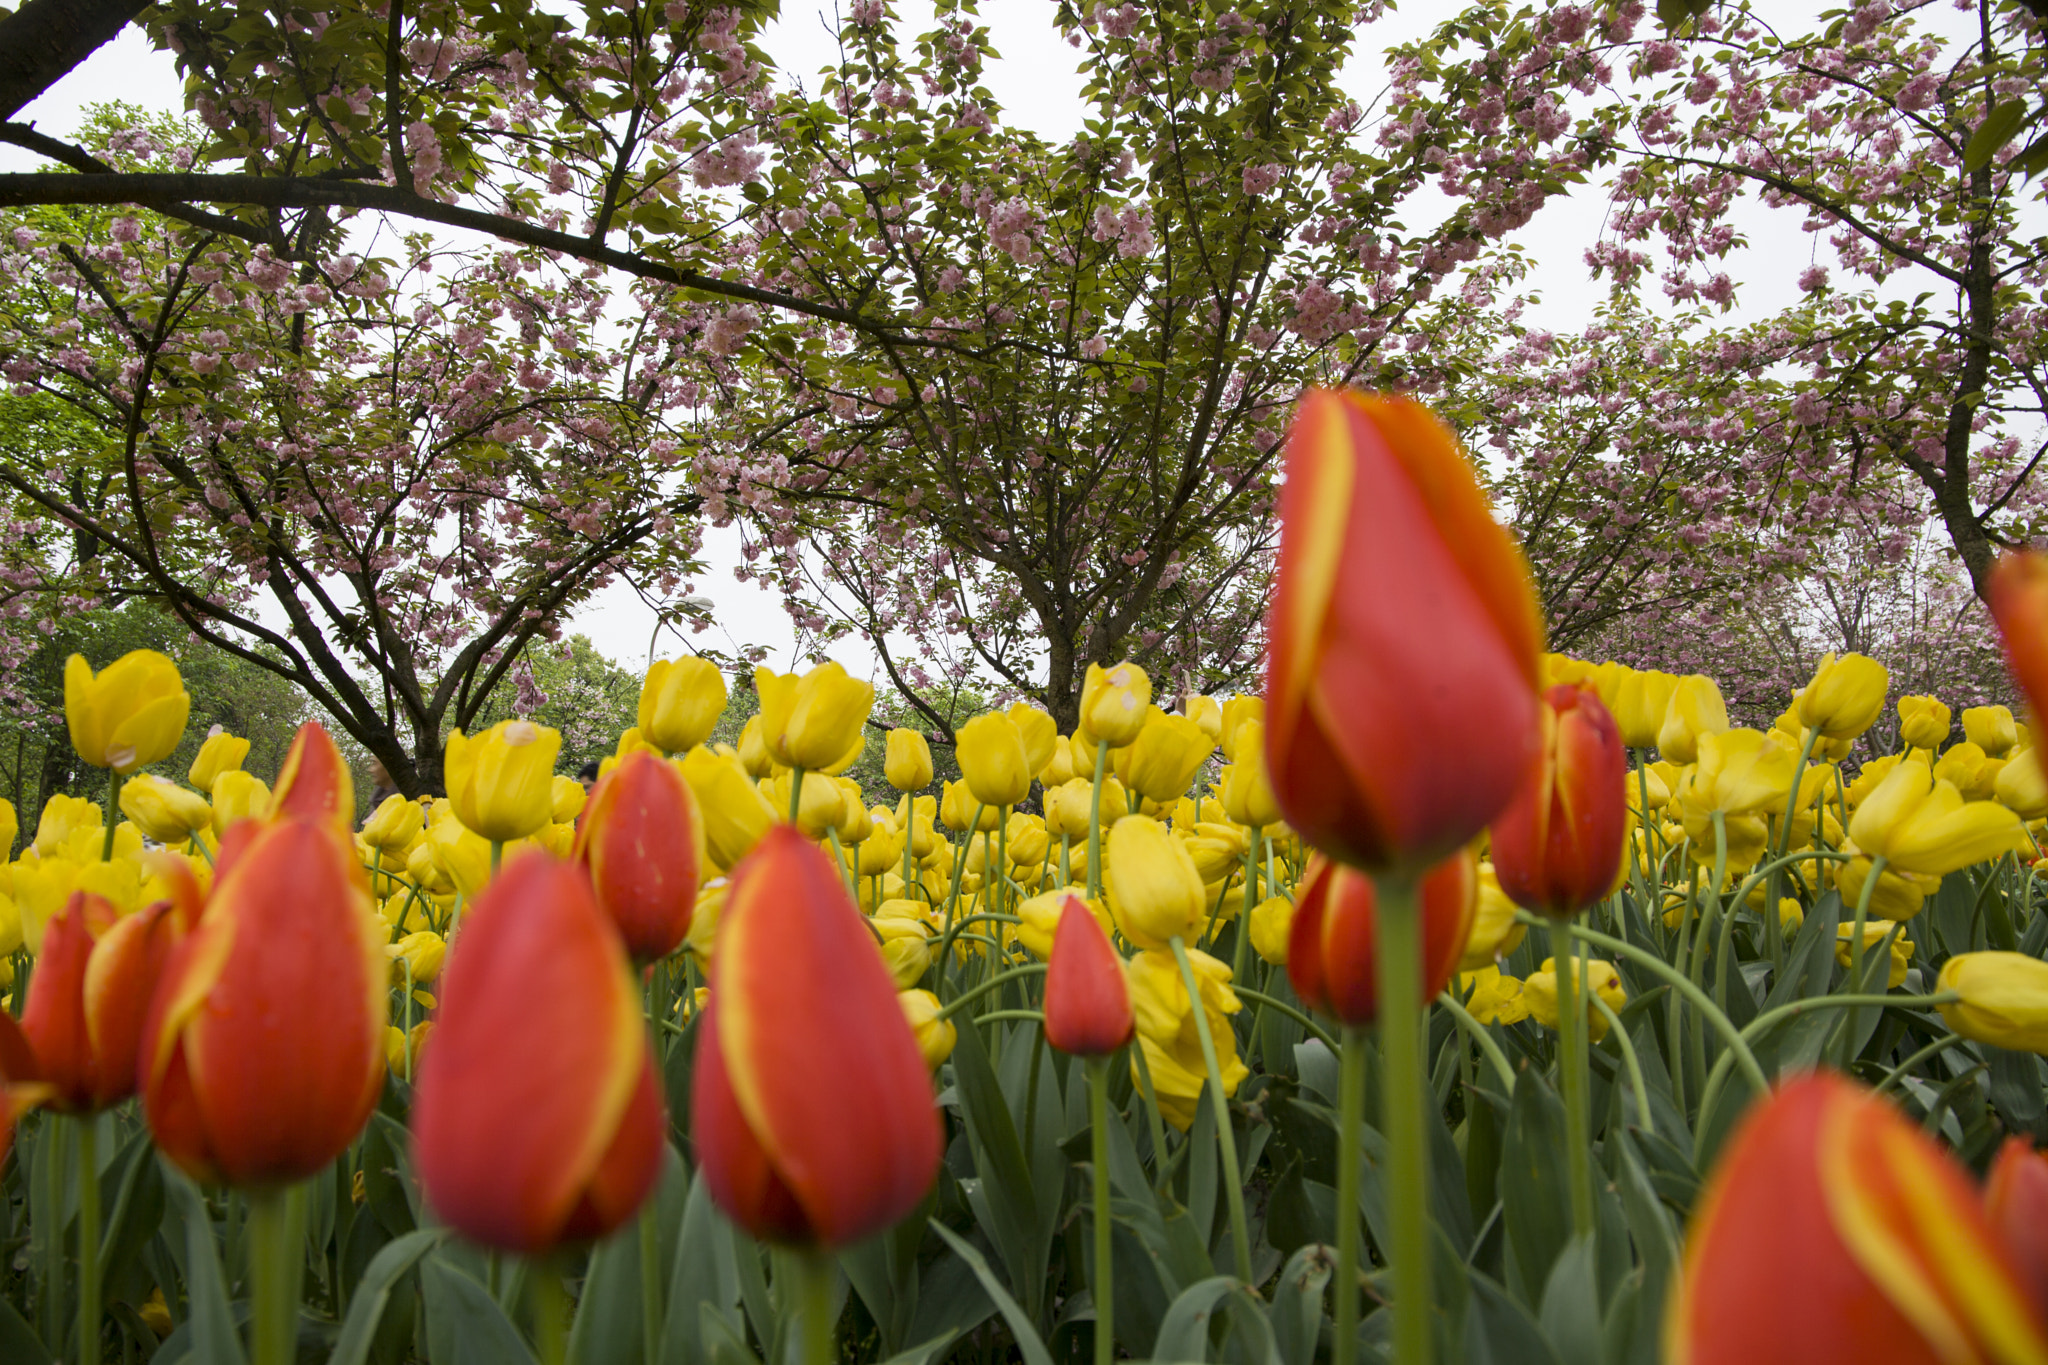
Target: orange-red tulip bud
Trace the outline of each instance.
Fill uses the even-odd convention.
[[[1542,746],[1514,799],[1491,826],[1490,849],[1501,889],[1520,906],[1554,917],[1567,917],[1605,898],[1613,890],[1620,872],[1628,815],[1626,795],[1627,755],[1618,725],[1590,685],[1561,683],[1542,697]]]
[[[2048,1310],[2048,1157],[2022,1137],[2008,1137],[1989,1172],[1984,1193],[1985,1211],[1994,1233],[2000,1238],[2034,1304]]]
[[[648,749],[628,753],[595,787],[580,819],[572,859],[586,867],[599,905],[618,928],[633,959],[652,963],[674,951],[687,934],[704,860],[705,837],[695,798],[679,767]]]
[[[618,932],[601,911],[581,868],[530,849],[509,860],[468,912],[442,974],[438,1021],[421,1063],[413,1121],[415,1166],[432,1209],[473,1241],[523,1255],[604,1235],[632,1217],[658,1180],[667,1125],[636,986]]]
[[[1988,583],[1987,602],[2000,632],[2009,669],[2036,716],[2048,717],[2048,555],[2032,549],[2022,549],[2001,556],[1994,566]]]
[[[301,818],[334,822],[345,831],[353,831],[355,823],[353,783],[348,766],[328,732],[315,721],[301,724],[279,773],[273,794],[270,815],[272,819]]]
[[[1666,1361],[1673,1365],[1808,1365],[1822,1361],[1853,1361],[1860,1365],[1929,1365],[1957,1361],[2012,1362],[2048,1360],[2048,1335],[2000,1241],[1987,1222],[1966,1170],[1887,1102],[1837,1075],[1818,1072],[1785,1085],[1751,1110],[1725,1150],[1693,1211],[1681,1283],[1666,1316]]]
[[[23,1114],[48,1098],[50,1087],[38,1080],[39,1070],[32,1047],[12,1016],[0,1009],[0,1166],[4,1166],[11,1144],[14,1125]]]
[[[832,862],[790,825],[776,825],[734,871],[714,950],[710,1000],[697,1042],[691,1116],[698,1159],[714,1198],[729,1216],[758,1238],[840,1248],[892,1225],[915,1208],[931,1187],[942,1155],[942,1133],[927,1068],[886,967]]]
[[[1286,819],[1312,844],[1353,866],[1421,870],[1479,832],[1510,800],[1535,754],[1541,623],[1526,564],[1514,541],[1497,522],[1454,435],[1425,408],[1405,398],[1315,390],[1304,397],[1289,439],[1278,572],[1269,625],[1266,749],[1270,784]]]
[[[145,1115],[160,1149],[199,1180],[269,1187],[302,1179],[326,1167],[353,1140],[367,1120],[383,1082],[388,967],[382,933],[347,834],[325,820],[287,819],[271,823],[243,822],[224,843],[213,889],[196,927],[173,949],[147,1014],[138,1062]]]
[[[1294,989],[1304,1003],[1351,1025],[1369,1024],[1376,1018],[1377,892],[1371,877],[1320,857],[1313,860],[1299,894],[1289,933],[1287,968]],[[1461,849],[1426,872],[1418,888],[1423,928],[1423,1000],[1434,999],[1456,972],[1476,914],[1477,883],[1475,862],[1468,850]]]
[[[137,1053],[145,1015],[179,930],[170,902],[161,901],[123,919],[102,897],[78,890],[46,926],[20,1027],[34,1052],[38,1078],[52,1086],[46,1103],[57,1112],[84,1115],[112,1106],[136,1091]]]
[[[1105,1056],[1128,1043],[1135,1028],[1134,1012],[1124,964],[1103,929],[1082,899],[1070,895],[1065,900],[1054,933],[1045,982],[1044,1005],[1046,1041],[1062,1052],[1079,1056]]]

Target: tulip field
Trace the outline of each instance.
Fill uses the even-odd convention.
[[[517,717],[447,743],[445,796],[359,807],[350,767],[326,729],[307,722],[278,772],[243,772],[248,742],[215,734],[187,772],[159,771],[188,726],[185,685],[162,654],[71,661],[63,689],[70,740],[106,793],[0,819],[18,854],[1,879],[0,1362],[622,1365],[1150,1361],[1765,1365],[1775,1362],[2048,1362],[2048,938],[2039,719],[1896,693],[1881,664],[1830,654],[1768,729],[1733,726],[1717,681],[1547,653],[1526,567],[1449,431],[1414,400],[1312,390],[1293,418],[1264,695],[1165,697],[1134,663],[1091,663],[1071,734],[1023,702],[967,720],[952,738],[962,779],[935,784],[931,737],[875,722],[875,689],[837,664],[755,678],[761,706],[735,746],[708,742],[729,701],[722,671],[690,656],[648,669],[636,719],[590,789],[557,772],[558,733]],[[1998,562],[1991,601],[2019,696],[2048,703],[2048,559],[2020,550]],[[844,774],[873,749],[889,789],[866,790]],[[1868,742],[1887,711],[1899,720],[1895,753]]]

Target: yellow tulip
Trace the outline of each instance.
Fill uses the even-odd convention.
[[[1109,830],[1104,853],[1105,885],[1112,913],[1127,940],[1143,948],[1164,949],[1172,937],[1193,938],[1203,923],[1208,909],[1203,882],[1186,847],[1163,824],[1144,816],[1128,816]]]
[[[707,740],[727,705],[728,695],[724,677],[715,664],[695,655],[677,659],[654,662],[646,673],[638,703],[637,728],[645,741],[669,754],[684,753]]]
[[[166,758],[180,743],[189,714],[189,700],[174,662],[152,650],[136,650],[95,675],[83,657],[74,653],[67,662],[64,679],[66,719],[73,747],[84,762],[125,774]]]
[[[550,791],[551,823],[562,825],[573,825],[587,801],[588,794],[582,783],[569,776],[557,774],[552,779]]]
[[[691,788],[704,822],[708,853],[720,867],[730,869],[755,845],[779,816],[748,776],[738,758],[717,753],[701,745],[691,750],[681,762],[683,773]]]
[[[1198,873],[1207,886],[1232,879],[1241,871],[1250,843],[1247,833],[1239,827],[1228,824],[1202,822],[1190,827],[1178,827],[1173,831],[1187,849]]]
[[[1914,943],[1901,934],[1891,940],[1890,957],[1886,989],[1895,989],[1904,984],[1915,948]],[[1895,926],[1895,921],[1883,919],[1867,919],[1864,926],[1864,943],[1866,968],[1870,957],[1884,942]],[[1854,921],[1838,924],[1835,954],[1838,964],[1847,970],[1853,964]]]
[[[871,827],[868,836],[860,843],[857,858],[857,874],[865,879],[895,872],[901,868],[905,837],[888,808],[876,805],[866,813]]]
[[[811,839],[822,840],[829,829],[835,831],[844,812],[845,793],[829,776],[818,773],[805,775],[799,795],[799,807],[796,825]],[[775,813],[775,819],[784,821],[788,819],[791,788],[796,776],[793,771],[767,778],[759,786],[760,795]]]
[[[1088,781],[1077,778],[1047,790],[1044,799],[1045,818],[1049,829],[1070,839],[1085,839],[1089,831],[1091,785]]]
[[[552,822],[554,766],[560,749],[560,732],[521,719],[501,722],[472,739],[458,729],[450,735],[443,760],[450,805],[464,825],[488,841],[504,843],[529,836]]]
[[[1955,1033],[1977,1042],[2011,1050],[2048,1054],[2048,964],[2023,953],[1990,951],[1959,954],[1950,958],[1939,975],[1936,991],[1959,993],[1961,1000],[1937,1006],[1944,1020]]]
[[[1026,703],[1019,702],[1010,706],[1005,713],[1018,730],[1024,745],[1027,769],[1035,775],[1052,760],[1055,747],[1061,738],[1053,718],[1042,710]]]
[[[1248,918],[1249,943],[1262,959],[1276,966],[1286,966],[1289,941],[1296,903],[1284,896],[1273,896],[1256,905]]]
[[[1679,680],[1677,676],[1654,670],[1630,670],[1620,675],[1615,684],[1615,695],[1610,707],[1626,746],[1639,749],[1655,748]]]
[[[737,750],[737,759],[745,775],[757,779],[769,776],[778,766],[766,743],[762,717],[758,715],[749,718],[743,726]]]
[[[182,843],[212,822],[212,809],[206,797],[152,774],[139,774],[125,781],[119,792],[120,809],[148,838],[167,845]]]
[[[987,713],[971,719],[956,732],[956,757],[967,786],[977,802],[987,807],[1005,807],[1017,804],[1029,794],[1034,768],[1028,761],[1022,735],[1015,723],[1004,713]]]
[[[1868,912],[1870,916],[1891,921],[1909,920],[1923,908],[1926,897],[1940,887],[1940,877],[1922,875],[1887,866],[1872,889]],[[1835,884],[1844,905],[1844,915],[1851,914],[1860,900],[1874,862],[1869,856],[1856,856],[1836,867]]]
[[[102,814],[97,803],[59,793],[50,797],[43,808],[31,847],[41,856],[51,856],[67,845],[75,834],[90,830],[95,844],[103,828]]]
[[[1282,816],[1274,797],[1266,769],[1263,748],[1263,723],[1246,722],[1257,731],[1246,733],[1247,743],[1240,748],[1240,758],[1223,770],[1221,787],[1222,803],[1228,818],[1238,823],[1256,828],[1280,823]]]
[[[1236,695],[1222,703],[1220,709],[1220,733],[1218,740],[1228,762],[1236,763],[1240,754],[1238,730],[1247,721],[1258,721],[1262,728],[1256,738],[1246,737],[1252,742],[1263,747],[1263,723],[1265,716],[1265,704],[1262,696]]]
[[[1989,799],[1995,793],[1997,780],[2006,760],[1992,758],[1976,743],[1966,741],[1950,747],[1935,763],[1932,771],[1935,778],[1952,783],[1968,800]]]
[[[393,981],[395,985],[404,985],[406,963],[411,965],[411,981],[416,986],[430,985],[438,978],[447,952],[447,941],[440,935],[430,931],[408,933],[395,943],[386,945],[385,954],[393,961]]]
[[[400,855],[408,850],[423,828],[424,812],[419,803],[397,794],[385,798],[362,826],[361,836],[366,844],[386,855]]]
[[[1190,694],[1182,698],[1181,713],[1198,725],[1213,744],[1220,742],[1223,722],[1222,704],[1216,697],[1200,694]]]
[[[869,920],[877,940],[878,950],[898,989],[905,990],[915,986],[928,969],[933,949],[931,932],[921,916],[885,915],[878,913]]]
[[[1798,752],[1780,732],[1764,733],[1749,729],[1702,733],[1697,739],[1698,763],[1686,795],[1687,804],[1698,810],[1738,814],[1781,811],[1790,794]]]
[[[955,1024],[939,1017],[940,1004],[935,994],[921,989],[899,992],[899,1002],[927,1066],[935,1070],[949,1057],[957,1038]]]
[[[1013,866],[1013,875],[1023,875],[1016,869],[1027,869],[1034,873],[1050,854],[1050,837],[1046,825],[1041,819],[1026,812],[1015,812],[1008,819],[1005,835],[1009,860]]]
[[[721,876],[701,888],[698,893],[684,945],[685,949],[695,961],[700,971],[708,973],[711,967],[718,928],[730,883]]]
[[[970,829],[993,830],[1000,824],[1000,813],[997,808],[977,800],[967,782],[944,782],[939,807],[939,819],[949,830],[959,833]]]
[[[1106,743],[1113,749],[1133,742],[1146,722],[1151,693],[1150,681],[1144,670],[1131,663],[1123,663],[1106,670],[1095,664],[1088,665],[1080,701],[1080,725],[1077,733],[1085,733],[1091,741]]]
[[[1048,760],[1039,770],[1038,779],[1047,792],[1073,779],[1078,775],[1074,760],[1072,744],[1068,737],[1056,735]]]
[[[224,835],[229,827],[244,819],[266,819],[271,811],[272,797],[269,787],[260,779],[239,769],[219,774],[212,788],[212,830],[216,837]]]
[[[900,792],[918,791],[930,785],[933,775],[933,761],[925,735],[917,731],[899,727],[888,732],[885,755],[885,776],[890,785]]]
[[[433,864],[442,874],[447,884],[466,900],[472,900],[483,888],[490,876],[490,841],[455,817],[451,812],[450,816],[429,822],[423,844]]]
[[[1477,864],[1477,893],[1475,914],[1458,968],[1464,972],[1474,972],[1487,967],[1516,950],[1526,935],[1527,927],[1516,919],[1517,907],[1500,888],[1496,872],[1490,860]]]
[[[1862,854],[1885,857],[1897,870],[1936,877],[2029,845],[2023,825],[2012,811],[1992,801],[1966,802],[1954,784],[1934,779],[1926,765],[1913,758],[1900,762],[1853,813],[1848,835]]]
[[[210,794],[214,782],[221,773],[240,768],[251,747],[249,739],[237,737],[215,727],[203,743],[188,771],[188,779],[199,791]]]
[[[12,802],[0,798],[0,866],[12,857],[13,846],[19,832],[18,820]]]
[[[1522,997],[1532,1018],[1545,1027],[1555,1031],[1559,1027],[1558,980],[1554,959],[1546,958],[1537,972],[1531,974],[1522,981]],[[1606,961],[1582,958],[1577,960],[1583,969],[1582,984],[1618,1014],[1628,998],[1615,967]],[[1588,1004],[1581,992],[1581,1008],[1587,1010],[1589,1038],[1596,1043],[1604,1038],[1609,1026],[1605,1015]]]
[[[1889,682],[1888,673],[1882,664],[1856,652],[1838,656],[1831,652],[1823,658],[1815,674],[1798,698],[1799,721],[1829,740],[1852,740],[1868,729],[1882,711]]]
[[[1997,801],[2029,822],[2048,815],[2048,775],[2044,775],[2036,748],[2028,748],[2019,751],[2001,767],[1994,782],[1994,796]]]
[[[1658,734],[1657,745],[1664,759],[1680,763],[1691,763],[1698,757],[1700,738],[1704,735],[1721,733],[1729,728],[1725,705],[1715,680],[1703,675],[1689,675],[1676,680]]]
[[[1995,758],[2004,756],[2018,744],[2018,735],[2014,716],[2010,709],[2001,705],[1966,708],[1961,717],[1966,739],[1980,747],[1988,755]]]
[[[1902,696],[1897,703],[1902,741],[1907,747],[1932,750],[1945,743],[1951,730],[1951,709],[1933,696]]]
[[[873,685],[851,678],[837,661],[828,661],[801,675],[779,675],[766,668],[756,668],[755,678],[760,700],[761,741],[774,760],[791,767],[824,770],[857,755],[864,725],[874,702]]]
[[[1155,802],[1173,802],[1184,794],[1215,747],[1200,725],[1187,717],[1154,711],[1141,727],[1134,741],[1113,753],[1117,775],[1128,788]]]
[[[1138,1041],[1162,1116],[1183,1133],[1191,1127],[1206,1075],[1192,1002],[1174,956],[1161,950],[1137,953],[1126,966]],[[1226,1016],[1242,1010],[1242,1002],[1231,988],[1231,968],[1207,954],[1191,948],[1188,955],[1216,1053],[1223,1094],[1232,1096],[1250,1071],[1237,1056],[1235,1034]],[[1143,1085],[1135,1057],[1132,1063],[1134,1082]]]
[[[456,890],[454,881],[448,874],[441,861],[437,858],[428,838],[424,836],[408,853],[406,859],[406,874],[410,880],[428,894],[438,898],[452,897]]]
[[[1513,1024],[1531,1016],[1531,1007],[1522,981],[1502,973],[1498,967],[1490,965],[1460,974],[1456,981],[1455,992],[1462,997],[1465,1008],[1481,1024]],[[1555,1018],[1554,973],[1551,979],[1550,1011]],[[1599,1022],[1604,1032],[1604,1016]]]

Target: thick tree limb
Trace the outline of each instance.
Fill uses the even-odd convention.
[[[0,22],[0,119],[10,118],[113,37],[149,4],[149,0],[29,0]]]

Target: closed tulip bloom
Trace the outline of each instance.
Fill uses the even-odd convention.
[[[307,721],[298,728],[277,777],[267,818],[294,818],[320,821],[345,834],[353,828],[355,821],[354,783],[347,763],[330,734],[317,722]]]
[[[1984,1206],[1986,1218],[2035,1305],[2048,1304],[2048,1159],[2026,1137],[2008,1136],[1985,1179]]]
[[[1266,712],[1265,700],[1262,696],[1235,695],[1221,704],[1219,744],[1227,761],[1234,763],[1239,760],[1240,728],[1246,721],[1258,721],[1263,728],[1255,735],[1245,734],[1247,742],[1255,738],[1259,746],[1263,747]]]
[[[1068,895],[1064,898],[1047,968],[1044,993],[1045,1039],[1053,1047],[1067,1054],[1086,1057],[1109,1055],[1129,1041],[1134,1029],[1133,1007],[1123,964],[1105,932],[1080,897]]]
[[[1372,1023],[1376,1018],[1377,891],[1370,876],[1318,857],[1303,880],[1291,927],[1286,966],[1291,984],[1304,1004],[1352,1026]],[[1475,874],[1471,854],[1462,848],[1424,874],[1419,887],[1423,964],[1422,999],[1433,999],[1455,975],[1469,938],[1475,910]]]
[[[569,776],[557,774],[551,780],[551,823],[559,825],[574,825],[587,803],[590,795],[581,782]]]
[[[1288,958],[1288,947],[1295,910],[1295,903],[1284,896],[1273,896],[1255,906],[1248,917],[1250,944],[1262,959],[1275,966],[1285,966]]]
[[[411,982],[416,986],[431,985],[440,975],[447,952],[447,942],[440,934],[427,930],[411,932],[383,949],[393,964],[392,983],[402,985],[409,969]]]
[[[1501,888],[1492,862],[1480,862],[1476,869],[1476,892],[1473,922],[1459,964],[1461,973],[1484,969],[1519,947],[1527,932],[1527,926],[1516,918],[1517,906]]]
[[[560,732],[522,720],[503,721],[473,739],[455,730],[447,743],[445,771],[450,802],[462,824],[489,841],[504,843],[527,837],[552,822],[554,769],[560,746]]]
[[[965,779],[958,782],[947,782],[943,784],[939,808],[939,821],[952,831],[958,833],[974,830],[994,830],[1001,822],[999,809],[977,799]]]
[[[1501,888],[1520,905],[1554,917],[1567,917],[1607,896],[1617,883],[1627,825],[1627,757],[1617,725],[1592,688],[1582,683],[1553,687],[1543,698],[1543,739],[1539,756],[1510,805],[1491,825],[1491,853]]]
[[[1908,747],[1932,750],[1945,743],[1951,730],[1951,712],[1948,706],[1932,696],[1902,696],[1897,704],[1902,742]]]
[[[767,748],[762,716],[758,714],[749,718],[742,729],[737,748],[737,760],[746,775],[754,779],[765,778],[777,768],[777,762]]]
[[[708,739],[728,703],[728,694],[724,676],[715,664],[695,655],[672,660],[657,661],[648,668],[639,699],[636,726],[645,742],[670,754],[684,753]]]
[[[46,1104],[58,1113],[88,1114],[117,1104],[136,1090],[137,1058],[144,1017],[171,950],[182,931],[171,901],[160,901],[132,915],[117,918],[114,906],[88,892],[75,892],[45,929],[20,1027],[34,1052],[39,1080],[51,1086]]]
[[[1871,919],[1866,921],[1863,932],[1866,972],[1876,952],[1889,940],[1889,960],[1885,989],[1896,989],[1905,982],[1916,945],[1902,934],[1892,935],[1897,922],[1886,919]],[[1838,924],[1835,952],[1836,962],[1845,969],[1852,968],[1854,959],[1854,923]]]
[[[396,856],[405,852],[419,835],[424,825],[424,812],[419,803],[396,793],[385,798],[365,822],[360,832],[364,842],[383,854]]]
[[[1037,774],[1039,782],[1048,791],[1075,779],[1078,774],[1075,765],[1071,741],[1067,737],[1056,735],[1049,758]]]
[[[1961,718],[1967,741],[1977,745],[1991,758],[2004,757],[2019,742],[2015,719],[2010,709],[2001,705],[1966,708],[1963,712]]]
[[[1024,745],[1027,767],[1034,775],[1052,761],[1055,747],[1061,739],[1055,722],[1045,711],[1020,701],[1011,705],[1005,713],[1009,720],[1016,725]]]
[[[227,733],[216,726],[203,743],[188,771],[188,781],[200,791],[210,794],[214,783],[220,774],[240,768],[251,747],[250,741]]]
[[[230,827],[243,820],[268,818],[272,808],[272,793],[262,780],[248,773],[237,770],[223,773],[214,782],[211,805],[211,827],[216,837],[223,836]]]
[[[1160,821],[1133,814],[1110,828],[1104,842],[1104,884],[1112,913],[1125,938],[1141,948],[1165,949],[1173,937],[1192,939],[1204,924],[1208,911],[1203,882],[1187,848]]]
[[[2048,1337],[1997,1237],[1987,1224],[1965,1169],[1885,1100],[1824,1070],[1787,1083],[1745,1115],[1697,1200],[1686,1240],[1682,1277],[1665,1318],[1665,1360],[1674,1365],[1810,1365],[1824,1360],[1876,1365],[1931,1365],[1958,1361],[2015,1362],[2048,1360]]]
[[[1966,802],[1953,784],[1934,779],[1926,765],[1915,758],[1898,763],[1852,815],[1848,833],[1860,853],[1883,856],[1900,871],[1937,877],[2030,845],[2023,826],[2013,811],[1991,801]]]
[[[1938,1007],[1949,1028],[1968,1039],[2006,1049],[2048,1054],[2048,964],[2023,953],[1987,951],[1957,954],[1945,963],[1937,981],[1937,991],[1958,993],[1962,999]]]
[[[1213,741],[1193,719],[1162,712],[1151,715],[1129,746],[1115,753],[1116,772],[1127,788],[1155,802],[1174,802],[1183,796],[1214,749]]]
[[[488,881],[491,873],[489,841],[466,826],[450,811],[444,817],[430,821],[426,829],[423,846],[434,866],[439,869],[452,889],[466,899],[474,898]],[[437,803],[437,809],[445,809],[445,803]]]
[[[2048,816],[2048,774],[2043,773],[2037,748],[2029,748],[2020,751],[2000,768],[1994,780],[1993,795],[1998,802],[2028,821]]]
[[[1789,795],[1799,752],[1781,731],[1761,732],[1745,728],[1701,735],[1698,742],[1697,765],[1685,799],[1694,809],[1732,814],[1780,813]]]
[[[1664,721],[1679,680],[1676,675],[1654,670],[1629,670],[1618,678],[1614,685],[1614,698],[1611,708],[1626,745],[1631,748],[1648,749],[1657,746]]]
[[[828,774],[811,774],[803,781],[799,796],[796,824],[809,839],[823,840],[829,831],[835,831],[845,812],[846,794]],[[796,779],[793,770],[764,780],[760,785],[760,792],[779,820],[787,820],[792,786]]]
[[[1690,763],[1697,760],[1701,736],[1725,732],[1729,726],[1724,700],[1714,680],[1703,675],[1689,675],[1676,680],[1658,734],[1657,745],[1663,758],[1676,763]]]
[[[572,859],[587,870],[598,904],[617,927],[631,957],[638,962],[654,962],[674,951],[686,937],[705,860],[705,835],[692,789],[677,765],[647,750],[629,755],[594,788],[575,841]]]
[[[935,1070],[948,1059],[957,1040],[956,1026],[949,1020],[939,1017],[940,1003],[934,992],[906,988],[898,994],[899,1004],[916,1040],[920,1053],[929,1069]]]
[[[874,689],[870,684],[851,678],[837,662],[827,662],[802,675],[778,675],[765,668],[756,668],[756,685],[761,701],[761,742],[777,762],[810,770],[829,770],[862,742],[862,728],[873,705]]]
[[[145,1116],[160,1149],[196,1180],[260,1187],[295,1182],[327,1167],[361,1131],[383,1082],[388,968],[382,935],[349,840],[325,822],[286,819],[258,826],[225,843],[214,886],[197,925],[173,950],[149,1009],[138,1061]]]
[[[1521,551],[1497,522],[1457,440],[1430,412],[1406,398],[1314,390],[1303,398],[1288,446],[1277,578],[1269,622],[1267,757],[1269,776],[1282,811],[1308,842],[1353,865],[1381,869],[1432,865],[1483,828],[1508,803],[1536,749],[1541,618]]]
[[[14,842],[19,832],[18,818],[13,804],[5,799],[0,799],[0,866],[12,857]]]
[[[1263,827],[1278,824],[1283,818],[1273,792],[1265,766],[1262,726],[1259,722],[1246,722],[1246,744],[1242,747],[1240,759],[1224,769],[1222,780],[1222,799],[1227,819],[1251,827]]]
[[[2007,760],[1991,758],[1977,743],[1966,741],[1952,746],[1939,757],[1933,768],[1934,778],[1952,783],[1966,799],[1990,799],[1996,791],[1997,781]]]
[[[606,1235],[633,1215],[658,1180],[667,1128],[637,990],[618,934],[599,908],[580,869],[534,850],[513,857],[470,907],[443,979],[437,1025],[420,1067],[412,1120],[414,1165],[433,1211],[475,1242],[526,1255]]]
[[[1196,722],[1213,743],[1220,742],[1223,720],[1221,701],[1215,697],[1202,694],[1190,694],[1182,698],[1181,713]]]
[[[890,731],[887,737],[885,756],[885,776],[892,787],[901,792],[919,791],[930,785],[933,777],[933,761],[927,740],[923,734],[914,730],[899,727]]]
[[[720,868],[734,867],[776,821],[779,814],[760,793],[737,759],[698,746],[683,759],[681,769],[694,794],[703,825],[707,851]]]
[[[1830,740],[1852,740],[1868,729],[1882,711],[1889,682],[1888,673],[1882,664],[1859,653],[1837,655],[1832,652],[1824,656],[1811,681],[1798,697],[1797,707],[1799,722]]]
[[[733,876],[712,968],[711,996],[700,1026],[693,1076],[692,1121],[700,1168],[718,1205],[749,1233],[767,1240],[837,1249],[894,1225],[924,1198],[937,1173],[944,1141],[924,1057],[860,916],[828,859],[787,826],[777,826]]]
[[[1164,951],[1140,951],[1126,967],[1138,1043],[1146,1069],[1140,1073],[1136,1055],[1132,1060],[1133,1080],[1142,1086],[1148,1073],[1163,1118],[1183,1133],[1190,1129],[1207,1076],[1195,1010],[1202,1009],[1217,1056],[1219,1076],[1225,1096],[1233,1095],[1250,1072],[1236,1053],[1236,1035],[1228,1016],[1243,1010],[1242,1002],[1231,986],[1232,972],[1230,966],[1194,948],[1186,952],[1197,986],[1197,999],[1192,1002],[1176,956]]]
[[[1014,722],[1002,713],[988,713],[969,720],[956,734],[956,755],[966,784],[976,802],[993,808],[1014,805],[1028,796],[1034,769],[1028,762],[1022,736]]]
[[[2030,548],[2003,554],[1994,566],[1987,585],[1986,599],[1999,631],[2009,669],[2036,716],[2048,714],[2048,556]]]
[[[122,813],[135,823],[145,836],[162,844],[181,844],[198,831],[209,827],[213,817],[212,807],[205,796],[151,774],[139,774],[124,781],[119,793],[119,803]]]
[[[1085,676],[1079,707],[1080,724],[1076,734],[1085,734],[1092,743],[1105,743],[1114,749],[1133,742],[1146,721],[1151,698],[1151,685],[1148,675],[1137,665],[1125,662],[1108,669],[1090,663]]]
[[[86,763],[125,774],[164,759],[176,749],[187,723],[190,703],[174,661],[157,651],[139,650],[129,653],[96,675],[81,655],[70,655],[64,674],[65,713],[73,749]]]

